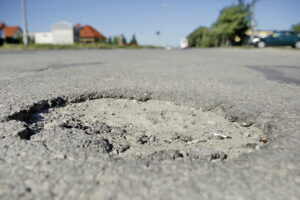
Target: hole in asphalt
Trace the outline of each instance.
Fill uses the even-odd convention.
[[[259,141],[263,134],[261,130],[253,126],[245,127],[240,126],[237,122],[230,122],[220,115],[209,111],[204,112],[200,109],[177,104],[171,102],[145,99],[141,101],[135,100],[111,98],[104,98],[85,100],[79,98],[75,101],[67,102],[63,98],[59,98],[49,101],[43,101],[28,110],[24,110],[9,117],[10,120],[17,120],[26,122],[25,129],[18,134],[20,138],[42,143],[50,150],[57,153],[58,152],[66,157],[85,157],[101,155],[106,155],[117,158],[132,159],[163,160],[188,159],[201,160],[221,160],[229,158],[235,158],[242,154],[251,152],[259,146]]]

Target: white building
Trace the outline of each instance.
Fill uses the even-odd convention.
[[[188,48],[188,42],[187,38],[185,38],[181,40],[180,43],[180,48],[183,49]]]
[[[34,40],[36,44],[53,44],[53,33],[51,32],[36,32],[38,33],[34,33]]]
[[[68,22],[63,21],[52,25],[52,30],[53,44],[73,44],[78,41],[79,41],[79,30],[70,23]]]

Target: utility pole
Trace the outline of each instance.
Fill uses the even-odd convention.
[[[24,45],[28,45],[27,27],[27,19],[26,15],[27,17],[26,8],[26,3],[25,1],[27,0],[21,0],[22,17],[23,27],[23,43]]]
[[[257,0],[253,0],[251,4],[251,25],[252,33],[251,37],[253,38],[255,36],[256,32],[256,24],[257,26],[256,21],[256,6]]]

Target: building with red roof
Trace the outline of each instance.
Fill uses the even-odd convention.
[[[4,22],[0,23],[0,28],[2,31],[2,36],[5,40],[8,43],[12,43],[21,42],[22,34],[22,29],[18,26],[6,26]]]
[[[3,22],[0,22],[0,29],[2,29],[5,25]]]
[[[17,38],[22,37],[22,32],[20,28],[21,27],[15,26],[6,26],[2,29],[4,33],[4,37],[7,38],[19,39]]]
[[[101,41],[105,41],[107,39],[106,37],[91,26],[90,25],[86,25],[81,27],[80,28],[79,34],[80,40],[80,42],[85,43],[93,43]],[[75,26],[79,27],[80,25],[78,24]]]

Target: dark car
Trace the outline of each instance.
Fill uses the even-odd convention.
[[[254,40],[253,40],[252,44],[260,48],[263,48],[269,46],[290,46],[296,48],[300,48],[300,37],[298,33],[298,36],[295,32],[289,31],[277,31],[272,34],[264,38],[259,38],[259,37]]]

